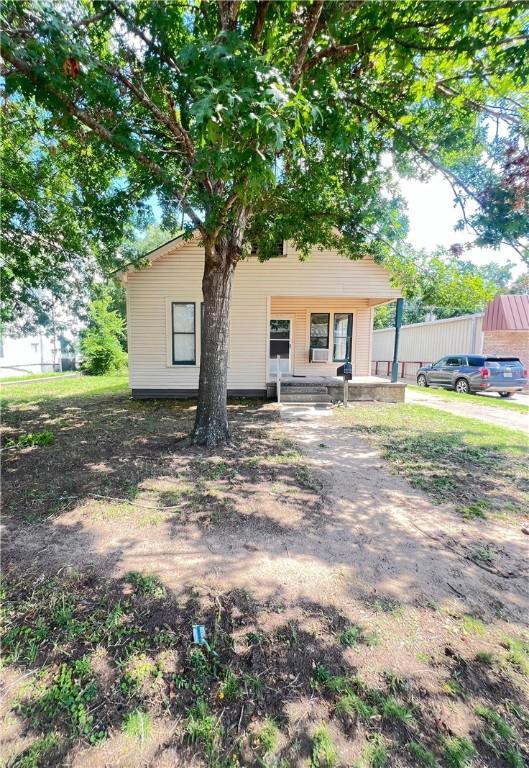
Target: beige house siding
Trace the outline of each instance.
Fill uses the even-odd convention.
[[[342,363],[332,362],[333,338],[333,316],[335,312],[353,313],[352,344],[352,354],[353,376],[369,376],[370,368],[370,337],[372,322],[372,308],[366,299],[307,297],[271,297],[271,318],[293,318],[293,332],[291,356],[292,360],[292,373],[298,375],[336,375],[336,367]],[[329,363],[310,363],[310,314],[319,313],[330,313]]]
[[[295,317],[295,345],[296,365],[302,373],[335,373],[336,363],[325,366],[308,363],[308,337],[303,318],[320,307],[329,307],[324,311],[352,311],[354,315],[354,359],[356,376],[369,374],[370,337],[373,305],[394,299],[400,295],[399,290],[391,286],[387,271],[369,259],[353,261],[345,259],[335,252],[315,251],[307,261],[301,263],[294,249],[285,243],[285,256],[261,263],[254,257],[240,262],[235,272],[230,323],[230,352],[228,387],[232,390],[264,390],[267,379],[268,331],[272,308],[287,309],[287,304],[276,304],[279,300],[287,302]],[[175,241],[155,251],[153,263],[143,270],[132,270],[126,273],[129,362],[129,381],[132,389],[196,389],[198,385],[200,350],[200,305],[202,301],[201,284],[205,252],[196,239],[189,242]],[[171,365],[171,305],[172,301],[195,302],[196,318],[196,365]]]
[[[522,330],[518,331],[484,331],[483,353],[488,354],[502,356],[514,356],[519,357],[525,368],[529,368],[529,331]]]
[[[456,318],[401,326],[399,360],[403,361],[426,362],[434,362],[445,355],[461,353],[480,353],[482,349],[483,335],[481,329],[483,314],[476,314]],[[372,361],[392,361],[394,340],[394,328],[373,331]]]

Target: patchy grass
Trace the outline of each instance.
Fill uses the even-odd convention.
[[[44,431],[36,433],[28,433],[20,435],[17,439],[7,439],[5,443],[5,448],[22,448],[42,446],[51,445],[54,441],[54,436],[52,432],[48,431]]]
[[[41,379],[51,377],[63,377],[65,378],[72,377],[72,375],[65,374],[65,372],[48,372],[44,373],[32,373],[20,375],[16,375],[3,377],[0,378],[0,385],[4,383],[13,382],[19,382],[28,381],[34,379]],[[74,374],[75,377],[80,374]]]
[[[146,740],[151,736],[152,730],[152,717],[146,712],[138,709],[126,715],[123,722],[122,731],[127,735],[135,738],[142,742]]]
[[[338,759],[336,749],[331,736],[326,725],[322,723],[315,731],[312,742],[312,747],[311,766],[314,768],[333,768],[337,765]]]
[[[529,724],[526,696],[516,682],[524,678],[508,663],[491,668],[458,654],[447,655],[445,641],[435,648],[428,639],[435,661],[427,689],[421,674],[412,680],[396,668],[374,671],[370,661],[370,682],[346,659],[349,649],[340,642],[338,629],[358,625],[315,603],[307,604],[295,622],[289,617],[287,606],[269,602],[257,603],[242,591],[199,596],[193,590],[177,599],[148,574],[136,572],[120,580],[71,573],[37,581],[8,574],[3,583],[3,673],[17,674],[5,705],[25,739],[12,742],[4,756],[9,765],[52,766],[68,765],[79,752],[96,764],[103,741],[106,756],[124,735],[154,749],[173,749],[184,764],[191,764],[194,755],[203,766],[349,765],[341,750],[353,739],[359,758],[353,765],[366,768],[389,765],[394,755],[408,756],[413,765],[466,767],[474,759],[477,765],[496,765],[493,758],[518,768],[529,758],[523,735]],[[458,704],[479,727],[467,735],[444,739],[438,707],[443,698],[450,706],[450,693],[432,689],[431,681],[442,676],[459,682]],[[207,627],[208,647],[193,645],[191,627],[198,620]],[[310,700],[318,713],[316,723],[290,714]],[[371,652],[362,643],[355,646],[355,660],[364,665]],[[159,742],[167,718],[178,726]]]
[[[526,470],[529,451],[527,437],[524,432],[487,424],[481,421],[457,416],[421,405],[386,405],[376,404],[335,411],[337,419],[371,441],[380,448],[384,457],[395,471],[404,476],[413,486],[421,489],[437,503],[451,502],[464,518],[500,516],[504,519],[526,517],[529,506],[529,487]]]
[[[459,393],[446,389],[430,387],[426,389],[415,385],[408,385],[409,389],[425,394],[434,396],[444,400],[462,403],[468,403],[474,406],[483,406],[520,412],[525,414],[529,413],[529,406],[523,403],[501,398],[499,395],[495,396],[488,396],[465,394]]]
[[[13,384],[2,390],[2,396],[3,406],[9,408],[14,404],[34,404],[46,401],[76,397],[94,397],[104,395],[129,393],[127,373],[120,373],[115,375],[66,377],[23,384],[19,387]]]

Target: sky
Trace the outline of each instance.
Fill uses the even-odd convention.
[[[408,203],[409,230],[408,239],[413,246],[431,251],[438,245],[449,246],[454,243],[472,241],[472,232],[454,231],[454,226],[460,218],[460,210],[454,206],[452,189],[449,184],[440,174],[436,174],[427,182],[409,179],[400,179],[401,190]],[[513,278],[525,272],[525,266],[517,253],[507,245],[497,250],[488,248],[477,248],[464,252],[463,258],[480,265],[493,261],[503,264],[508,260],[514,263]]]

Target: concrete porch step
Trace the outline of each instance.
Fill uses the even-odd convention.
[[[331,403],[331,397],[326,393],[310,393],[305,392],[301,393],[289,393],[282,390],[281,397],[281,402],[290,403]]]
[[[293,385],[286,383],[287,384],[282,384],[281,389],[283,393],[288,393],[297,394],[301,393],[306,394],[327,394],[328,392],[327,387],[322,385],[306,385],[302,386],[298,385]]]

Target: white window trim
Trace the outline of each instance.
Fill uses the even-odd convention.
[[[306,308],[306,363],[310,362],[311,317],[312,314],[329,314],[329,344],[327,361],[320,365],[339,365],[343,363],[333,362],[334,336],[334,318],[335,314],[352,314],[352,320],[351,357],[351,361],[353,368],[353,375],[355,370],[356,350],[357,324],[356,319],[357,309],[338,309],[329,306],[318,309]],[[313,368],[317,369],[318,365],[316,362]]]
[[[177,369],[199,369],[200,365],[201,345],[200,330],[201,326],[200,309],[200,302],[203,299],[189,296],[183,297],[173,297],[165,297],[166,309],[166,367]],[[173,338],[172,315],[172,303],[194,303],[195,307],[195,348],[196,360],[194,364],[178,363],[173,363]]]
[[[166,313],[166,367],[174,369],[200,369],[202,330],[202,311],[201,307],[204,300],[202,295],[193,297],[187,295],[184,297],[165,297]],[[172,303],[195,303],[195,340],[196,360],[195,364],[173,363],[173,339],[172,316]],[[228,349],[228,368],[231,368],[231,311],[230,309]]]

